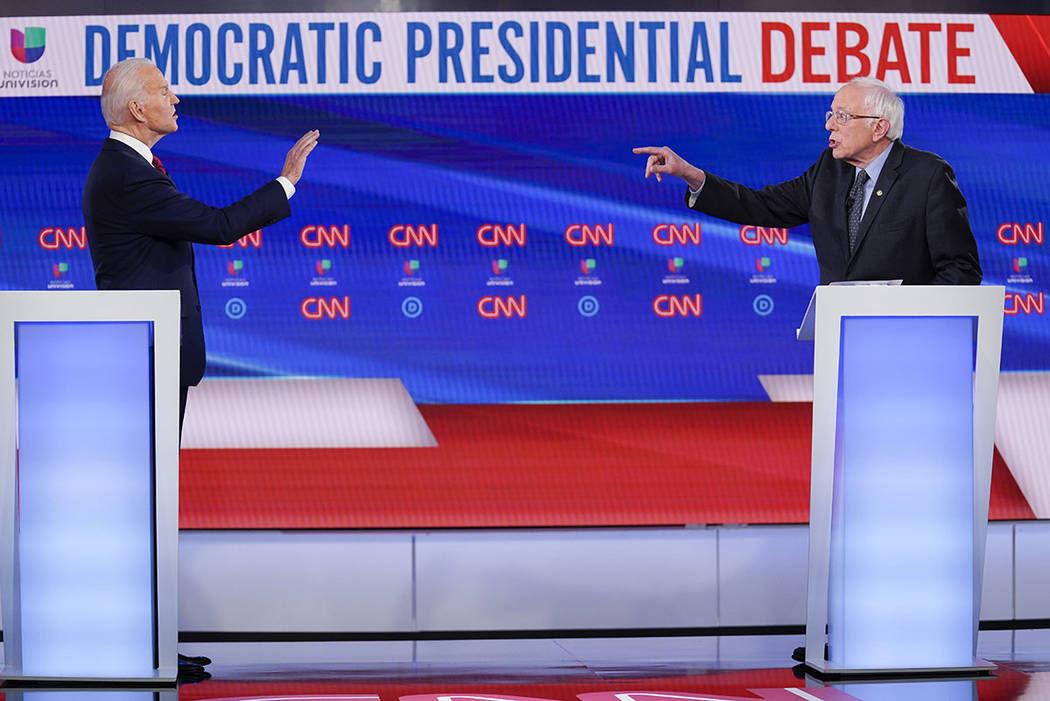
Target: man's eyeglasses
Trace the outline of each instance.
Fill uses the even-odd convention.
[[[851,114],[841,110],[834,111],[830,110],[825,113],[825,122],[834,117],[836,123],[840,125],[846,125],[849,120],[862,118],[881,119],[882,117],[871,115],[861,115]]]

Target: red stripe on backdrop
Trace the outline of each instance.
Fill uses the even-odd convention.
[[[751,403],[531,405],[424,405],[419,408],[439,443],[437,448],[182,450],[180,485],[180,527],[185,529],[402,528],[589,526],[739,523],[803,523],[808,521],[811,403]],[[990,510],[992,519],[1029,519],[1035,516],[996,450]]]
[[[991,18],[1035,93],[1050,93],[1050,15],[991,15]]]

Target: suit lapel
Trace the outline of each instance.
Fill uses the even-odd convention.
[[[891,150],[877,181],[860,224],[854,256],[861,250],[862,244],[881,208],[890,195],[891,190],[898,177],[904,151],[904,147],[899,140],[892,145]]]

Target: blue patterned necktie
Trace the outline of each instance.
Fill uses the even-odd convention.
[[[857,174],[848,196],[848,235],[850,252],[851,256],[856,249],[859,230],[863,211],[864,191],[865,185],[870,178],[864,169],[860,169]]]

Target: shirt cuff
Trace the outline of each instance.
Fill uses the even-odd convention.
[[[688,202],[688,206],[692,207],[695,203],[699,195],[703,188],[705,183],[701,183],[699,187],[695,190],[688,188],[689,196]]]
[[[296,190],[293,184],[286,177],[282,176],[278,176],[276,179],[281,185],[285,192],[287,198],[290,199],[294,194]]]

